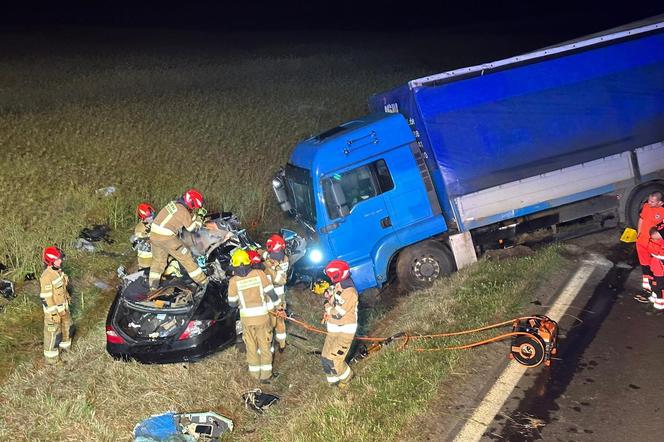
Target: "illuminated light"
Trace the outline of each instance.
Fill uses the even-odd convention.
[[[309,257],[312,263],[317,264],[323,261],[323,255],[321,251],[317,249],[315,249],[310,252]]]

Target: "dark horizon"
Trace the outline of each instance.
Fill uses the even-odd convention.
[[[448,27],[525,22],[527,27],[558,26],[594,31],[638,20],[664,12],[664,7],[654,2],[641,1],[617,4],[606,2],[569,2],[544,3],[509,0],[501,1],[470,1],[462,2],[428,1],[409,3],[402,0],[366,1],[337,0],[333,2],[295,1],[283,4],[272,1],[236,2],[230,5],[209,1],[176,2],[171,0],[155,1],[91,1],[75,0],[41,5],[28,2],[6,6],[0,19],[0,27],[29,28],[50,26],[79,27],[96,26],[128,28],[162,28],[220,30],[307,30],[322,29],[390,31],[402,31]]]

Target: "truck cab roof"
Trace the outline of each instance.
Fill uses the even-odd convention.
[[[374,113],[347,122],[298,143],[291,154],[290,161],[292,165],[312,170],[316,176],[325,174],[375,156],[389,149],[398,147],[415,141],[414,136],[405,119],[401,114]]]

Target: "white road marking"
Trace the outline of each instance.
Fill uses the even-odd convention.
[[[511,362],[503,371],[495,383],[482,400],[479,406],[454,439],[455,442],[475,442],[480,440],[482,436],[528,368],[516,362]],[[583,261],[582,265],[568,282],[554,303],[545,315],[556,321],[560,321],[569,306],[597,266],[612,265],[609,261],[603,257],[593,254],[590,259]]]

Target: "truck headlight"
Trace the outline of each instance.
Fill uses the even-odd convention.
[[[272,186],[275,190],[279,190],[282,186],[282,182],[280,179],[276,178],[275,177],[272,181]]]
[[[317,249],[313,249],[309,254],[309,257],[312,263],[317,264],[321,263],[323,259],[323,255],[321,251]]]

